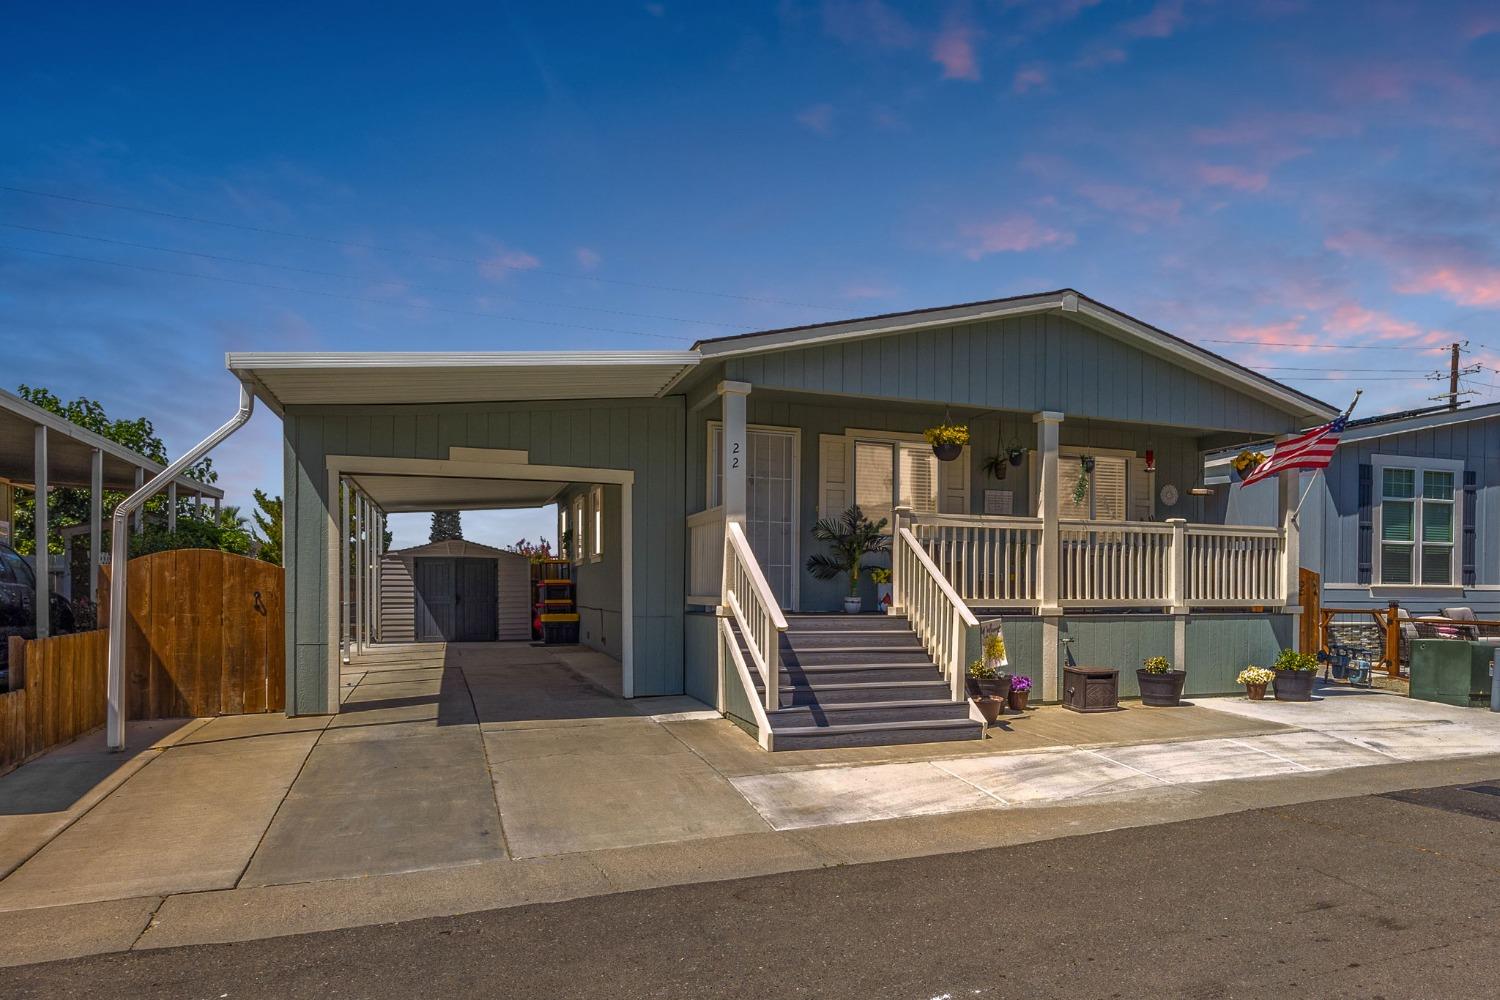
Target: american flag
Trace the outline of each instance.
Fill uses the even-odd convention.
[[[1245,487],[1284,471],[1301,469],[1316,470],[1328,467],[1350,414],[1346,411],[1334,420],[1276,445],[1272,455],[1244,476],[1240,486]]]

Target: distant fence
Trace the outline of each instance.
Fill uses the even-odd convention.
[[[4,773],[36,754],[74,739],[105,722],[107,630],[98,630],[38,640],[24,640],[13,636],[9,641],[10,690],[0,695],[0,773]]]
[[[128,618],[125,651],[128,719],[196,717],[281,711],[285,704],[283,569],[263,561],[215,550],[179,548],[132,559],[128,565]],[[99,619],[107,620],[108,571],[106,567]]]

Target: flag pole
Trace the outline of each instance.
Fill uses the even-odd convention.
[[[1291,515],[1291,521],[1296,524],[1302,507],[1317,481],[1318,477],[1323,475],[1323,468],[1319,468],[1309,482],[1308,486],[1304,490],[1298,502]],[[1346,421],[1362,395],[1363,389],[1357,389],[1355,397],[1348,408],[1344,412],[1343,417]]]

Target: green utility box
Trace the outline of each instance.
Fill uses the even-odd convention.
[[[1416,639],[1411,642],[1410,698],[1464,707],[1486,707],[1490,704],[1491,681],[1490,671],[1496,647],[1481,643],[1458,640]]]

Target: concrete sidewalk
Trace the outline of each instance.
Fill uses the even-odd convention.
[[[12,964],[102,951],[234,940],[462,912],[655,886],[975,849],[1279,804],[1479,778],[1500,764],[1500,720],[1486,713],[1415,703],[1389,695],[1334,693],[1307,706],[1220,698],[1173,710],[1134,709],[1087,717],[1048,707],[1011,718],[990,739],[965,743],[766,754],[740,729],[688,699],[621,700],[607,689],[614,662],[588,651],[493,644],[384,650],[360,660],[346,675],[344,711],[330,720],[253,716],[132,726],[132,754],[108,756],[91,737],[0,779],[0,963]]]

